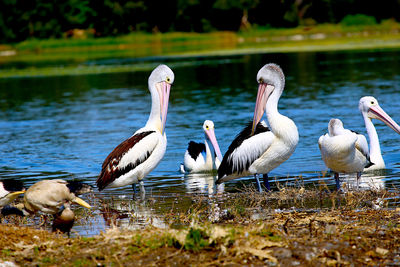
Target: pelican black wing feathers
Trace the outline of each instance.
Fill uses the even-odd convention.
[[[252,127],[252,121],[250,121],[246,127],[238,134],[232,142],[224,156],[220,166],[218,170],[218,178],[217,183],[222,177],[233,174],[233,173],[238,172],[240,173],[248,169],[255,159],[249,160],[246,162],[243,170],[236,170],[233,165],[233,161],[232,161],[230,156],[235,150],[237,148],[247,139],[254,135],[270,131],[271,130],[260,121],[257,125],[255,131],[253,135],[251,135]]]
[[[133,162],[123,167],[118,167],[122,157],[139,142],[144,138],[149,135],[156,131],[147,131],[145,132],[137,133],[129,138],[116,147],[107,157],[103,163],[101,172],[97,180],[97,185],[99,190],[103,190],[107,186],[119,177],[129,172],[148,159],[152,152],[153,151],[147,151],[145,157],[140,158]]]
[[[206,147],[204,143],[197,143],[193,141],[190,141],[188,145],[188,152],[191,157],[195,160],[196,160],[200,153],[204,152],[206,151]]]

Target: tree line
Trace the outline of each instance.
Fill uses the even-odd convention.
[[[0,0],[0,43],[17,42],[32,38],[59,38],[67,36],[72,29],[89,29],[93,36],[113,36],[125,34],[132,32],[167,32],[176,31],[191,32],[230,31],[247,30],[252,27],[279,28],[295,27],[301,25],[313,25],[323,23],[339,23],[347,14],[363,14],[371,17],[377,22],[386,19],[394,19],[400,22],[400,0],[245,0],[117,0],[107,0],[103,1],[93,0]]]

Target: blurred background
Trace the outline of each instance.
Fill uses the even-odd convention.
[[[249,30],[253,28],[291,28],[299,26],[312,26],[325,23],[349,25],[374,25],[389,19],[399,21],[400,17],[400,1],[396,0],[371,1],[359,0],[270,0],[266,1],[258,0],[191,0],[159,1],[155,0],[137,1],[125,1],[63,0],[59,1],[43,0],[1,0],[0,5],[0,42],[6,43],[22,41],[31,38],[60,38],[92,36],[97,37],[116,36],[136,32],[195,32],[230,31]]]

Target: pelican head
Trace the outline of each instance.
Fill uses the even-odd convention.
[[[258,123],[261,119],[266,108],[266,104],[271,95],[275,94],[278,100],[281,94],[282,94],[285,82],[285,77],[281,68],[275,64],[271,63],[263,66],[259,71],[257,75],[257,81],[259,85],[256,103],[253,120],[252,129],[252,135],[254,134],[256,127]]]
[[[359,104],[359,109],[365,119],[367,117],[370,119],[378,119],[382,121],[388,126],[393,129],[396,133],[400,134],[400,127],[383,109],[379,106],[378,102],[374,97],[370,96],[365,96],[360,99]]]
[[[160,121],[159,129],[162,135],[164,132],[168,108],[168,104],[171,85],[173,84],[174,80],[174,74],[168,66],[162,64],[155,68],[152,72],[148,80],[148,84],[150,91],[152,95],[153,103],[153,107],[152,107],[159,117]]]
[[[336,118],[332,118],[329,122],[328,127],[329,136],[335,136],[339,135],[343,132],[344,128],[343,124],[341,120]]]
[[[208,139],[211,143],[214,148],[215,154],[216,152],[217,157],[221,162],[222,160],[222,154],[219,147],[215,134],[214,129],[214,125],[213,121],[209,120],[205,120],[207,121],[204,121],[203,128],[205,135],[206,139]]]

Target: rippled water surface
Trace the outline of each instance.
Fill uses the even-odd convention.
[[[154,65],[168,63],[175,73],[175,82],[171,91],[166,131],[168,140],[167,151],[162,162],[145,180],[147,195],[161,199],[170,198],[163,205],[180,205],[179,197],[185,193],[199,192],[206,194],[212,189],[212,176],[183,176],[178,170],[189,140],[200,141],[204,139],[202,129],[203,120],[209,119],[214,121],[216,134],[223,154],[227,149],[231,141],[247,122],[252,119],[257,91],[256,75],[259,68],[266,63],[275,62],[281,66],[286,76],[286,87],[279,103],[280,112],[293,119],[299,129],[300,141],[296,151],[290,159],[270,173],[271,180],[277,180],[281,183],[298,183],[313,186],[322,180],[332,186],[334,182],[330,174],[324,175],[326,169],[320,155],[317,143],[319,136],[326,133],[329,119],[333,117],[341,118],[346,128],[367,134],[358,107],[358,101],[362,96],[371,95],[377,98],[381,106],[395,121],[400,122],[400,51],[364,51],[358,52],[263,54],[245,56],[174,59],[168,59],[163,62],[153,61]],[[17,78],[0,79],[0,178],[20,178],[28,186],[40,179],[58,178],[69,179],[82,179],[94,186],[103,161],[113,148],[145,124],[150,110],[150,96],[147,86],[150,70],[142,72],[51,77]],[[387,169],[377,174],[364,174],[361,187],[377,186],[391,188],[400,186],[400,136],[380,121],[375,121]],[[129,187],[105,190],[99,194],[95,188],[95,197],[104,199],[130,197],[133,190]],[[251,177],[231,181],[225,185],[225,191],[235,191],[254,181]],[[96,64],[120,65],[130,61],[118,59],[87,63]],[[97,232],[105,227],[106,222],[100,217],[93,221]],[[151,211],[136,203],[135,212],[151,216]],[[78,231],[87,234],[87,229],[77,227]]]

